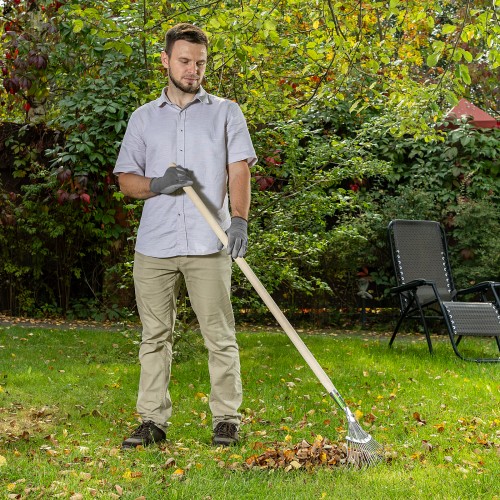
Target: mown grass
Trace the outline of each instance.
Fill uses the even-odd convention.
[[[446,338],[434,338],[435,355],[431,357],[421,336],[411,335],[398,337],[393,349],[388,349],[388,337],[382,334],[330,332],[302,337],[364,426],[387,450],[388,460],[374,468],[361,470],[321,467],[294,470],[247,468],[244,460],[278,443],[284,448],[321,435],[337,442],[345,437],[346,421],[284,334],[266,331],[239,333],[244,388],[242,445],[228,449],[212,448],[210,415],[206,396],[210,391],[205,352],[197,352],[174,365],[171,391],[175,407],[166,445],[126,452],[119,449],[121,441],[137,424],[135,401],[139,369],[137,358],[139,334],[135,331],[22,328],[0,327],[0,498],[143,498],[240,499],[390,498],[499,499],[500,490],[500,365],[463,362],[455,357]],[[473,354],[480,351],[495,355],[493,342],[465,339]]]

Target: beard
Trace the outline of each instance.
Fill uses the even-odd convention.
[[[183,84],[179,81],[175,79],[171,73],[170,68],[168,72],[169,80],[173,86],[185,93],[192,94],[196,94],[200,88],[201,84],[199,81],[194,85],[185,85]]]

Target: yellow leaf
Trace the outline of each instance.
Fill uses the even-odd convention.
[[[313,27],[314,29],[318,29],[320,22],[319,24],[319,20],[317,20],[313,22]]]
[[[139,478],[143,476],[142,472],[134,472],[127,469],[123,475],[122,477],[125,479],[132,479]]]
[[[204,393],[200,392],[199,392],[195,394],[195,398],[197,398],[197,399],[206,397],[206,395]]]
[[[290,442],[292,440],[292,436],[288,434],[287,435],[285,438],[285,442]]]
[[[355,416],[357,420],[361,419],[362,418],[364,414],[360,410],[356,410],[355,412]]]
[[[315,442],[317,443],[321,443],[323,441],[323,437],[322,436],[318,434],[318,435],[315,436]]]
[[[13,491],[16,487],[16,483],[10,483],[8,484],[7,485],[7,490],[9,491]]]
[[[180,469],[176,469],[173,473],[173,475],[180,476],[184,475],[184,470],[179,468]]]

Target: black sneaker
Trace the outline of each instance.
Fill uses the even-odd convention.
[[[155,425],[154,421],[143,421],[134,431],[130,437],[123,441],[121,447],[125,449],[135,448],[140,445],[143,446],[147,446],[153,443],[161,442],[166,439],[166,435],[164,431]]]
[[[219,422],[215,427],[213,436],[212,440],[212,444],[217,445],[226,446],[230,446],[238,443],[239,439],[238,432],[238,428],[235,424],[227,422]]]

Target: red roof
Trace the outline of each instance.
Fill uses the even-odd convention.
[[[497,119],[493,117],[470,102],[464,98],[446,114],[446,119],[460,119],[463,115],[472,117],[471,124],[479,128],[494,128],[498,127]]]

